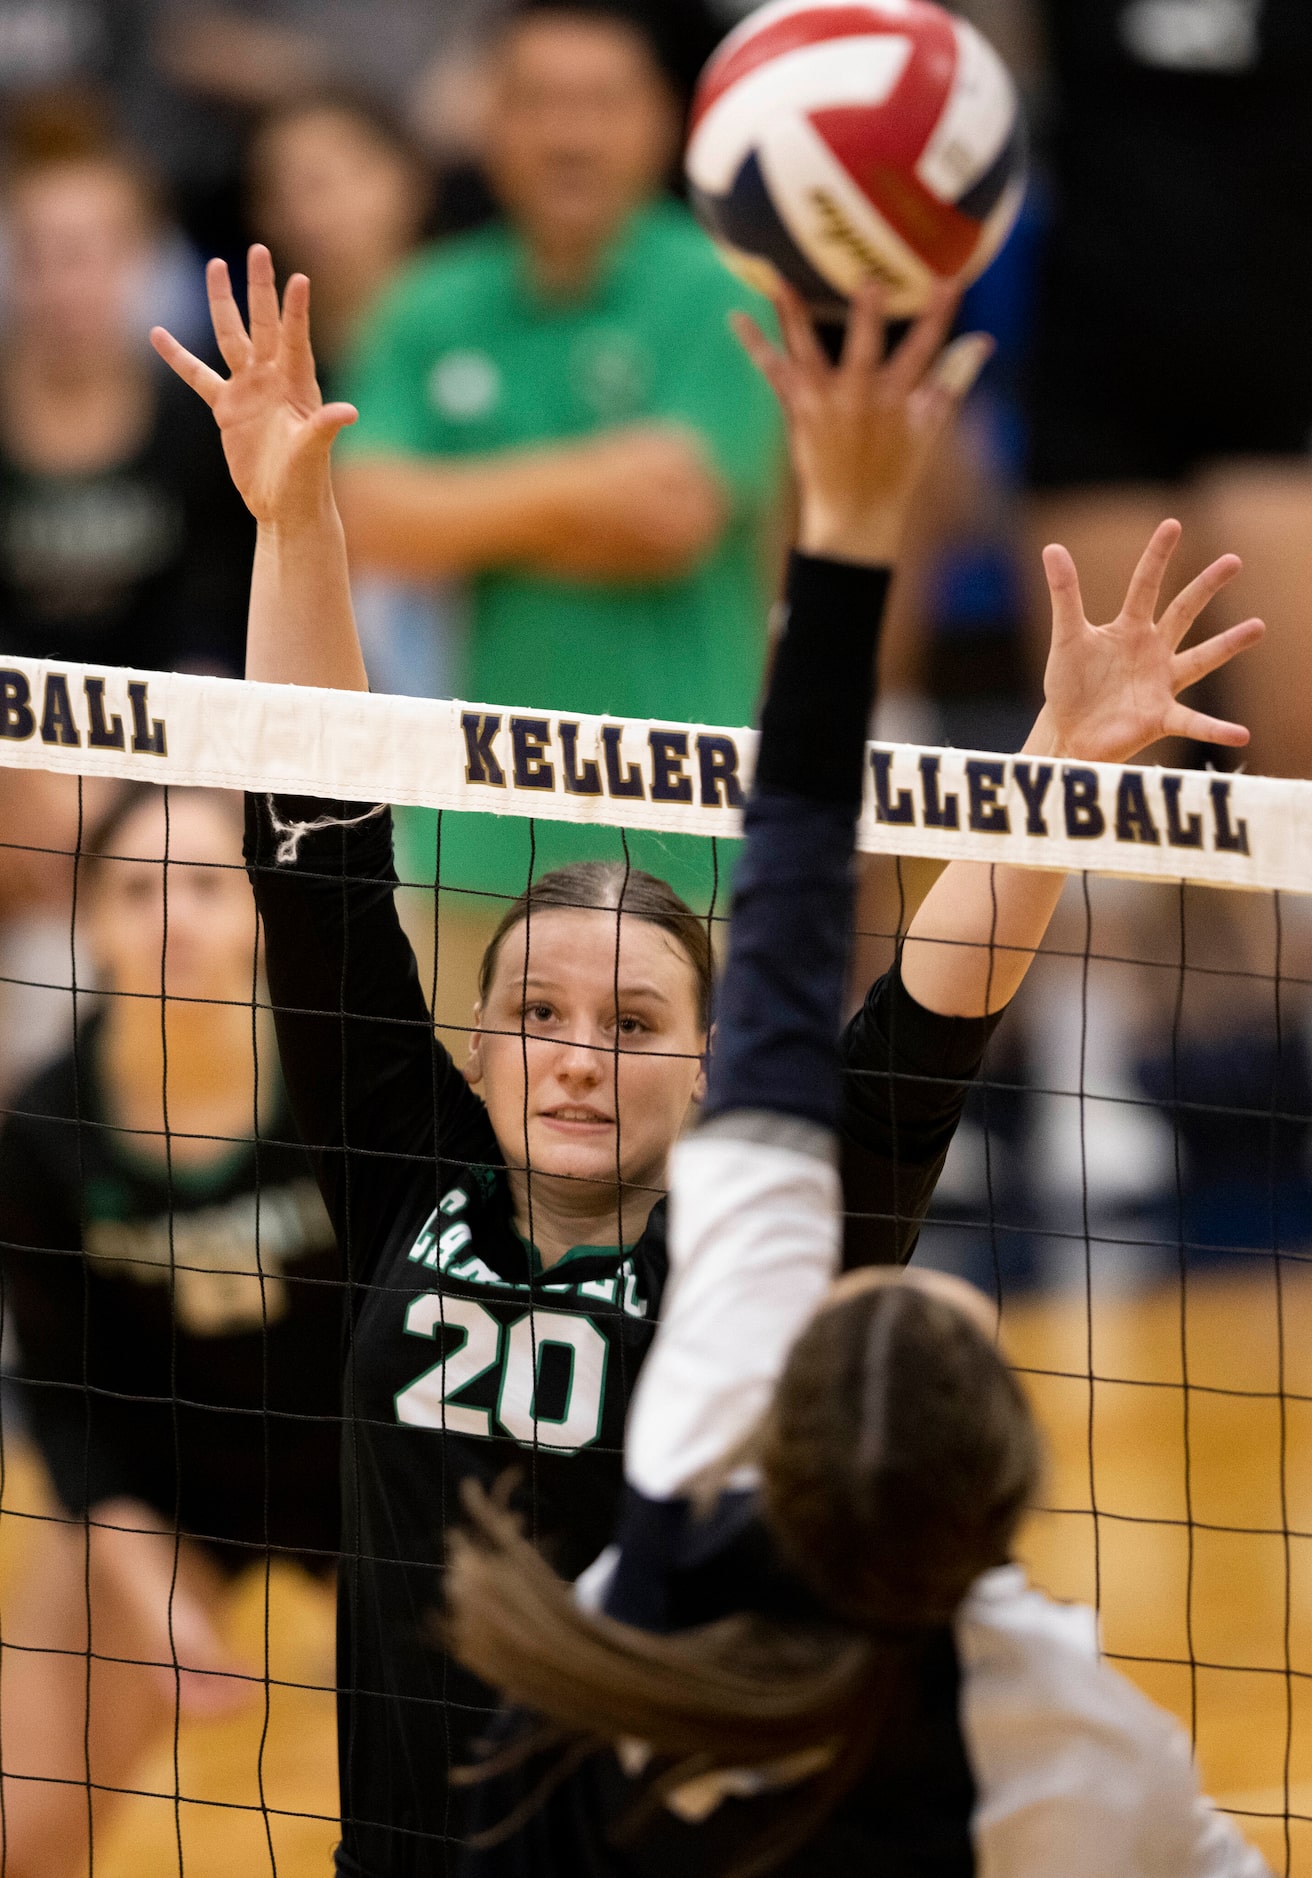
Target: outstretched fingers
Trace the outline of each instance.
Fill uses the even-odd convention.
[[[1197,619],[1210,603],[1241,571],[1242,564],[1238,556],[1226,555],[1217,560],[1186,586],[1163,614],[1161,628],[1172,648],[1177,648]]]
[[[1177,692],[1184,690],[1226,665],[1237,656],[1258,643],[1264,635],[1266,625],[1260,620],[1253,617],[1176,656],[1172,668],[1172,687]]]
[[[190,352],[167,330],[158,326],[151,329],[150,340],[154,349],[164,362],[213,409],[225,382],[220,375]]]
[[[789,361],[767,337],[755,319],[743,312],[735,311],[730,314],[729,322],[731,329],[753,363],[773,389],[781,404],[787,408],[792,387],[792,373]]]
[[[799,293],[787,282],[780,279],[772,296],[789,359],[806,373],[824,376],[830,368],[811,316]]]
[[[995,342],[988,334],[974,333],[957,338],[940,355],[926,379],[912,397],[911,406],[917,413],[927,439],[932,442],[947,426],[974,386],[995,349]]]
[[[299,273],[291,276],[286,285],[283,298],[279,361],[297,398],[312,407],[319,402],[320,396],[310,330],[310,283],[306,275]]]
[[[1237,723],[1215,718],[1196,711],[1177,702],[1165,714],[1162,724],[1162,733],[1167,736],[1175,736],[1235,748],[1244,747],[1250,741],[1250,733],[1245,727]]]
[[[270,251],[265,245],[256,243],[249,250],[247,268],[247,289],[251,348],[255,361],[263,365],[272,362],[277,356],[281,340],[282,322],[274,267]]]
[[[1043,563],[1051,600],[1053,619],[1053,644],[1057,645],[1073,640],[1085,630],[1086,620],[1078,573],[1073,558],[1064,546],[1053,543],[1043,550]]]
[[[844,376],[860,390],[864,390],[871,376],[884,359],[886,340],[886,292],[878,282],[871,281],[864,284],[853,297],[841,359],[841,370]]]
[[[235,373],[249,364],[254,355],[251,343],[234,298],[228,268],[223,259],[215,258],[209,262],[206,271],[207,292],[213,328],[221,355],[231,371]]]
[[[340,431],[356,423],[359,415],[357,407],[343,402],[336,402],[322,407],[315,412],[309,424],[315,436],[330,446]]]
[[[1130,581],[1123,610],[1126,617],[1151,623],[1155,620],[1162,584],[1168,567],[1182,534],[1181,523],[1170,518],[1158,526],[1143,553]]]
[[[960,286],[954,282],[942,282],[936,286],[925,311],[912,326],[890,360],[885,380],[887,396],[894,402],[909,398],[923,379],[942,349],[952,325],[961,296]]]

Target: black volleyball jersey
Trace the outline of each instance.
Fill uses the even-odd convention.
[[[239,674],[242,668],[255,526],[227,472],[221,442],[208,412],[172,371],[150,360],[150,426],[115,463],[81,472],[47,473],[12,455],[0,433],[0,640],[6,652],[54,660]]]
[[[460,1519],[460,1486],[467,1478],[490,1484],[515,1467],[529,1524],[562,1574],[577,1575],[612,1538],[622,1482],[622,1444],[629,1397],[659,1314],[667,1263],[664,1201],[628,1248],[581,1248],[547,1271],[515,1229],[501,1155],[484,1106],[435,1037],[413,955],[395,914],[390,822],[386,814],[303,837],[295,860],[279,866],[265,798],[248,798],[248,858],[261,911],[284,1076],[346,1259],[350,1302],[345,1359],[339,1707],[343,1840],[339,1868],[379,1878],[417,1878],[449,1870],[461,1829],[446,1770],[467,1760],[496,1699],[440,1651],[437,1627],[445,1533]],[[849,1257],[870,1260],[908,1256],[984,1045],[988,1027],[929,1017],[891,980],[883,981],[847,1033],[846,1137],[855,1207]],[[280,819],[310,821],[326,812],[323,803],[278,798]],[[333,815],[357,816],[359,805],[336,804]]]
[[[186,1168],[133,1152],[132,1138],[112,1123],[98,1068],[100,1026],[93,1021],[82,1030],[78,1049],[52,1064],[12,1099],[0,1136],[0,1302],[28,1422],[65,1509],[77,1516],[113,1496],[141,1498],[198,1540],[229,1542],[220,1562],[236,1569],[271,1545],[303,1554],[309,1563],[329,1568],[337,1548],[342,1284],[332,1228],[282,1096],[257,1139],[238,1141],[208,1169]]]
[[[1162,366],[1171,369],[1170,344],[1206,333],[1262,348],[1283,375],[1290,367],[1286,335],[1301,356],[1312,305],[1312,9],[1302,0],[1040,0],[1055,82],[1056,248],[1071,306],[1123,330],[1126,344],[1162,341]]]

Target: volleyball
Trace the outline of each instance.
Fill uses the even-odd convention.
[[[767,291],[778,274],[787,279],[819,315],[839,315],[860,284],[873,277],[885,284],[891,315],[909,318],[923,308],[937,279],[978,276],[1001,247],[1018,213],[1025,187],[1025,133],[1016,86],[1002,58],[974,27],[927,0],[777,0],[754,11],[723,43],[701,76],[694,101],[686,163],[693,204],[736,271]]]

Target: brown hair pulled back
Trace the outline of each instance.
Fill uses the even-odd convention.
[[[764,1514],[790,1564],[812,1588],[828,1616],[809,1626],[784,1626],[746,1615],[675,1636],[650,1635],[583,1611],[502,1508],[471,1494],[472,1532],[456,1539],[448,1582],[451,1646],[469,1668],[550,1723],[556,1739],[607,1745],[626,1739],[643,1740],[664,1765],[655,1798],[689,1777],[815,1755],[808,1777],[798,1777],[792,1811],[729,1867],[736,1878],[768,1871],[806,1843],[908,1713],[921,1654],[980,1573],[1006,1560],[1019,1521],[1038,1485],[1041,1449],[1029,1408],[1013,1375],[984,1332],[952,1306],[908,1284],[860,1291],[820,1312],[795,1346],[759,1438]]]
[[[1021,1516],[1036,1490],[1040,1468],[1039,1437],[1017,1380],[987,1338],[960,1310],[910,1284],[863,1290],[818,1315],[795,1345],[763,1428],[760,1453],[765,1516],[790,1564],[832,1611],[858,1627],[922,1627],[948,1622],[976,1576],[1006,1560]]]
[[[515,928],[547,910],[598,910],[641,920],[659,927],[675,941],[694,971],[699,1022],[704,1030],[709,1025],[714,969],[713,951],[706,923],[698,918],[668,883],[647,872],[608,862],[580,862],[556,868],[532,883],[507,910],[487,946],[481,962],[478,985],[480,1000],[487,1001],[502,944]]]

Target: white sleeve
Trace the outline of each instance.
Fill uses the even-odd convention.
[[[626,1438],[626,1476],[631,1486],[650,1499],[670,1499],[744,1440],[767,1406],[791,1346],[816,1309],[838,1269],[841,1245],[841,1190],[831,1135],[786,1117],[747,1112],[727,1115],[678,1144],[671,1164],[670,1277],[658,1333],[637,1387]]]
[[[973,1826],[978,1878],[1163,1878],[1270,1878],[1269,1867],[1229,1820],[1201,1794],[1185,1731],[1123,1677],[1099,1659],[1095,1614],[1080,1606],[1062,1606],[1029,1588],[1019,1568],[1007,1568],[980,1579],[959,1614],[956,1631],[963,1678],[961,1723],[978,1791]]]

